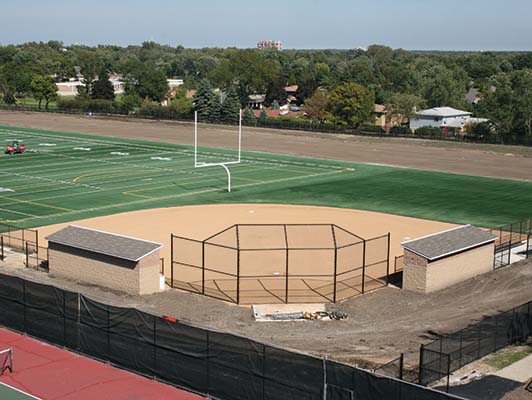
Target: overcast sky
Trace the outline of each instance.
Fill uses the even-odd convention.
[[[148,40],[171,45],[181,44],[186,47],[254,47],[259,39],[280,39],[285,48],[346,48],[365,47],[371,44],[382,44],[397,48],[426,50],[430,49],[451,50],[532,50],[532,0],[282,0],[251,1],[247,0],[194,0],[190,1],[168,0],[0,0],[0,43],[4,45],[33,41],[60,40],[68,44],[138,44]]]

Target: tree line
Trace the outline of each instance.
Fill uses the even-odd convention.
[[[26,97],[32,97],[45,106],[56,99],[52,84],[82,74],[85,85],[76,98],[79,105],[123,110],[155,110],[168,93],[167,78],[181,78],[185,83],[171,102],[167,112],[179,116],[189,116],[194,108],[206,119],[229,122],[235,109],[246,105],[249,95],[259,93],[266,95],[266,105],[286,103],[285,86],[298,85],[296,103],[304,106],[309,122],[353,126],[372,123],[373,103],[386,105],[389,118],[405,122],[418,108],[446,106],[472,111],[476,116],[489,118],[498,134],[516,137],[532,136],[532,52],[415,52],[375,45],[365,50],[288,50],[284,51],[226,48],[187,49],[181,46],[170,46],[149,42],[134,47],[66,45],[57,41],[0,46],[0,97],[6,103],[14,104]],[[125,94],[115,98],[107,76],[111,73],[124,75]],[[479,101],[474,105],[466,101],[465,95],[470,88],[479,89]],[[186,90],[196,89],[195,102],[186,96]]]

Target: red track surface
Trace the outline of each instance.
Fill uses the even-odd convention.
[[[170,399],[179,400],[198,400],[204,398],[134,374],[53,346],[7,330],[0,329],[0,350],[11,347],[13,351],[14,374],[7,372],[0,377],[0,381],[10,385],[45,400],[143,400],[147,399],[166,400]]]

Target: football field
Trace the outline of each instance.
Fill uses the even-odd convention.
[[[294,157],[263,153],[243,152],[241,164],[231,166],[233,192],[227,193],[227,174],[221,167],[194,168],[194,151],[190,146],[118,138],[0,126],[0,143],[4,146],[15,140],[23,142],[29,148],[25,154],[0,154],[0,222],[23,227],[29,227],[147,208],[195,204],[252,202],[323,205],[376,211],[443,221],[491,226],[529,217],[531,213],[532,182],[477,177],[393,167]],[[199,159],[204,162],[218,162],[235,160],[236,151],[202,148]]]

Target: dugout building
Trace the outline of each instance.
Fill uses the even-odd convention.
[[[161,268],[160,254],[161,244],[120,235],[113,234],[82,227],[71,225],[45,238],[49,244],[49,272],[56,276],[76,281],[84,284],[95,285],[135,295],[151,294],[161,290],[161,280]]]
[[[448,287],[476,276],[493,270],[494,262],[494,244],[497,237],[490,233],[470,225],[466,225],[406,242],[400,244],[404,248],[403,271],[403,289],[426,293],[433,292]]]

